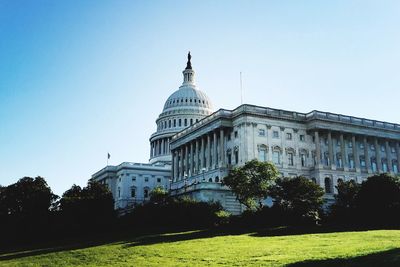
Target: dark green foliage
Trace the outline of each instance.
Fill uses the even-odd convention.
[[[133,212],[125,216],[121,220],[132,227],[147,228],[190,229],[208,227],[215,225],[219,222],[219,216],[218,212],[222,210],[221,204],[217,203],[198,202],[186,197],[185,198],[175,199],[169,199],[168,201],[161,203],[155,203],[151,202],[146,204],[137,206],[133,211]]]
[[[150,193],[150,201],[157,204],[158,203],[166,203],[169,199],[169,195],[168,191],[163,188],[164,187],[158,186],[157,185]]]
[[[364,224],[376,226],[391,226],[393,225],[400,226],[400,185],[399,178],[391,176],[387,174],[381,174],[370,177],[362,183],[355,200],[355,204],[359,220]]]
[[[89,180],[88,185],[84,188],[74,185],[64,193],[60,201],[60,211],[62,216],[66,223],[68,229],[82,230],[90,228],[91,230],[102,227],[110,223],[111,220],[115,217],[114,210],[114,203],[112,195],[107,186],[91,180]]]
[[[278,178],[271,190],[271,196],[274,200],[274,204],[273,208],[281,211],[282,215],[287,218],[287,223],[295,224],[306,223],[314,223],[320,219],[322,205],[324,192],[321,187],[305,177],[296,177],[294,178]]]
[[[257,160],[251,160],[253,161],[246,162],[244,166],[232,169],[227,177],[223,178],[223,184],[228,186],[235,194],[238,201],[244,205],[249,209],[262,209],[262,202],[268,195],[271,186],[278,175],[278,171],[273,163],[265,162],[261,162]]]
[[[356,215],[355,211],[356,203],[355,201],[358,193],[361,187],[362,186],[354,181],[355,180],[345,181],[339,180],[336,187],[338,192],[335,196],[335,202],[330,208],[329,224],[333,224],[346,225],[353,224]]]

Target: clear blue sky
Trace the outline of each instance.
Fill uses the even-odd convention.
[[[55,193],[61,194],[73,184],[85,185],[91,174],[105,166],[107,151],[111,154],[110,164],[118,164],[124,161],[148,162],[149,153],[148,138],[155,129],[155,120],[161,111],[165,100],[181,83],[188,49],[192,52],[192,64],[197,73],[197,85],[211,97],[215,108],[234,108],[240,104],[239,71],[243,71],[244,99],[246,103],[305,112],[315,109],[400,123],[399,107],[400,89],[400,1],[193,1],[44,1],[0,0],[0,185],[7,185],[24,176],[44,176]]]

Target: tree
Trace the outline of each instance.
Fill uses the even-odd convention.
[[[355,182],[354,180],[346,181],[339,180],[336,187],[338,192],[335,196],[335,202],[330,208],[329,220],[335,223],[339,223],[348,225],[354,222],[356,215],[356,198],[361,186],[361,185]]]
[[[38,217],[45,214],[48,214],[52,206],[59,197],[53,193],[44,178],[39,176],[35,178],[27,177],[22,178],[15,183],[1,189],[0,192],[2,205],[0,213],[7,214],[8,216],[29,217]]]
[[[271,186],[278,175],[278,171],[274,164],[267,162],[261,162],[257,160],[250,160],[252,161],[246,162],[244,166],[232,169],[228,175],[223,180],[223,184],[228,186],[236,196],[237,200],[249,209],[254,209],[256,208],[261,209],[263,205],[262,202],[268,195]]]
[[[278,208],[296,222],[299,220],[306,222],[312,221],[313,223],[319,219],[322,205],[324,192],[322,188],[309,179],[299,176],[301,177],[289,178],[278,178],[271,190],[271,196],[274,200],[274,207]]]
[[[150,193],[150,201],[154,203],[162,204],[167,202],[168,198],[169,195],[167,190],[160,186],[156,186]]]
[[[400,181],[398,177],[394,177],[387,174],[382,174],[378,175],[372,176],[362,183],[358,193],[355,198],[355,203],[358,213],[358,217],[362,224],[368,224],[377,226],[386,225],[400,225],[400,220],[398,216],[400,209]]]
[[[103,184],[90,180],[89,181],[86,187],[82,188],[80,186],[74,185],[62,195],[60,202],[60,210],[63,217],[70,227],[83,229],[89,227],[93,228],[96,227],[100,227],[105,224],[109,223],[114,216],[114,203],[112,195],[107,186]]]

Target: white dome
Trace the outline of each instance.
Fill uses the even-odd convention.
[[[201,110],[205,111],[206,115],[211,114],[213,109],[213,106],[208,96],[203,92],[195,88],[195,86],[183,85],[169,97],[165,103],[163,110],[163,113],[168,111],[185,109],[190,108],[195,109],[200,111]]]

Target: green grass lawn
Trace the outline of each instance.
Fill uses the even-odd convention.
[[[374,231],[348,232],[282,235],[262,232],[242,234],[220,234],[208,231],[197,231],[138,237],[101,245],[94,245],[81,248],[54,248],[50,250],[26,251],[19,253],[0,254],[0,266],[142,266],[293,266],[400,266],[400,230],[378,230]]]

